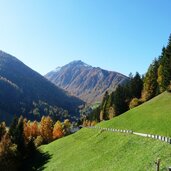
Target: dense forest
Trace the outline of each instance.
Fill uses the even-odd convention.
[[[171,35],[170,35],[168,43],[166,47],[163,47],[161,54],[157,59],[156,57],[150,65],[145,75],[141,76],[138,72],[133,76],[131,73],[129,77],[130,79],[124,85],[120,86],[117,87],[116,91],[115,91],[110,94],[106,92],[103,98],[103,100],[99,107],[98,107],[92,111],[89,115],[83,117],[83,123],[86,127],[86,125],[91,125],[91,122],[94,121],[99,122],[103,120],[107,120],[119,115],[130,109],[135,107],[147,101],[161,93],[165,91],[170,91],[171,89],[171,83],[170,85],[171,77]]]

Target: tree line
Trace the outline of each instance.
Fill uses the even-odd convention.
[[[161,54],[157,59],[156,57],[150,65],[145,75],[141,76],[138,72],[133,76],[131,73],[129,76],[129,80],[123,85],[119,85],[116,89],[116,90],[109,94],[108,92],[105,93],[102,102],[99,107],[93,110],[89,115],[84,118],[84,122],[93,121],[99,122],[103,120],[107,120],[119,115],[147,101],[165,91],[170,91],[171,89],[171,35],[170,35],[168,43],[166,47],[163,47]]]

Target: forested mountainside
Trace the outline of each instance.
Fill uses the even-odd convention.
[[[63,90],[59,88],[38,73],[33,70],[20,61],[16,58],[0,50],[0,121],[4,120],[8,123],[14,115],[22,115],[30,119],[40,119],[42,115],[50,115],[56,119],[69,118],[78,116],[78,107],[83,104],[83,101],[75,97],[69,95]]]

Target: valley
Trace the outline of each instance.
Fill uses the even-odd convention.
[[[0,171],[171,171],[171,26],[170,22],[171,14],[171,1],[167,0],[160,1],[150,0],[131,1],[121,0],[117,1],[93,0],[56,0],[52,1],[40,0],[36,1],[22,0],[13,1],[6,0],[0,2],[0,127]]]

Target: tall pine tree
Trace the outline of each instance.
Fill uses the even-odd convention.
[[[150,99],[154,97],[158,94],[158,84],[157,80],[158,74],[158,61],[156,58],[151,65],[149,67],[144,79],[143,92],[142,97],[144,101],[145,99],[145,101]]]
[[[160,57],[160,64],[158,70],[158,79],[157,79],[159,86],[160,92],[162,92],[166,90],[170,84],[171,76],[171,35],[170,35],[167,47],[162,49],[162,53]]]

